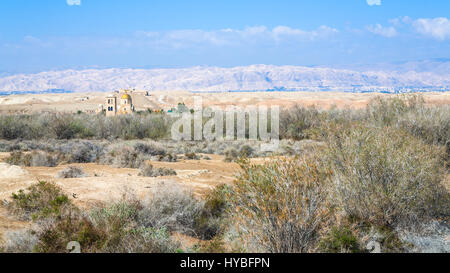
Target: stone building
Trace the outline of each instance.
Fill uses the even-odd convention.
[[[122,93],[118,92],[115,94],[106,97],[105,103],[102,108],[104,108],[101,110],[106,112],[106,116],[112,116],[130,114],[134,112],[135,108],[133,104],[131,95],[129,95],[127,91],[126,91],[121,94]]]

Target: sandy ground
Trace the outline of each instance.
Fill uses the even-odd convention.
[[[202,97],[204,107],[211,106],[218,106],[223,107],[231,105],[239,106],[256,105],[268,105],[291,106],[297,104],[304,106],[315,106],[319,108],[329,108],[333,106],[340,108],[360,108],[366,106],[370,100],[378,96],[387,97],[396,95],[373,93],[314,92],[255,92],[223,93],[200,93],[178,92],[152,92],[150,96],[146,96],[140,93],[133,93],[133,102],[137,110],[155,109],[161,109],[168,110],[173,107],[176,107],[180,102],[184,102],[188,107],[192,108],[195,96]],[[108,93],[93,93],[47,94],[30,94],[22,95],[0,96],[0,112],[12,113],[19,112],[40,112],[44,111],[75,112],[79,110],[86,112],[95,112],[99,105],[104,103],[105,97]],[[450,104],[450,92],[443,93],[422,93],[427,103],[435,105]]]

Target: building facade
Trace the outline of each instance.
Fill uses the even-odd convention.
[[[105,99],[105,103],[102,107],[102,111],[106,112],[106,116],[111,116],[131,114],[135,111],[135,107],[134,107],[131,95],[130,96],[126,90],[123,94],[118,93],[113,95],[107,96]]]

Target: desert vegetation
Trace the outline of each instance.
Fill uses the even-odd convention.
[[[207,203],[194,197],[191,192],[177,185],[159,185],[148,199],[141,201],[125,194],[121,200],[114,203],[95,207],[88,211],[84,211],[74,205],[58,186],[52,183],[42,181],[13,195],[12,201],[6,207],[12,214],[33,220],[33,227],[29,230],[9,233],[5,244],[1,250],[5,252],[31,252],[50,253],[67,252],[67,244],[72,241],[77,241],[83,246],[83,252],[134,253],[138,252],[157,253],[192,251],[191,249],[182,249],[180,243],[172,238],[171,234],[175,232],[199,238],[210,238],[219,232],[220,226],[214,217],[221,217],[222,212],[221,204],[214,200],[214,196],[208,198]]]
[[[282,110],[280,118],[280,147],[272,153],[260,152],[257,141],[220,141],[174,142],[166,138],[171,118],[160,115],[143,114],[125,117],[109,118],[99,115],[89,125],[78,115],[0,116],[0,151],[9,152],[6,163],[24,166],[53,166],[75,163],[97,163],[122,168],[139,169],[139,175],[148,177],[177,175],[174,170],[154,167],[151,162],[176,162],[180,160],[201,160],[205,154],[219,154],[226,162],[236,162],[240,167],[233,184],[219,186],[206,195],[198,196],[176,183],[168,181],[158,185],[149,196],[140,200],[134,196],[125,196],[119,201],[83,210],[74,205],[64,192],[52,183],[42,182],[14,194],[5,206],[12,215],[33,222],[32,229],[7,234],[2,252],[66,252],[66,244],[71,241],[79,241],[85,252],[269,252],[277,253],[295,252],[371,252],[370,245],[379,244],[382,252],[422,252],[431,251],[450,252],[448,244],[442,243],[449,236],[450,196],[448,185],[450,152],[450,106],[427,106],[420,96],[408,95],[388,99],[376,98],[366,108],[357,110],[333,108],[326,110],[296,106]],[[188,247],[176,239],[177,233],[197,239],[199,243]],[[78,171],[69,168],[61,172],[61,177],[77,176]],[[273,156],[270,160],[255,163],[251,158]],[[50,130],[39,129],[44,123],[54,128]]]
[[[9,140],[16,139],[43,139],[47,138],[60,139],[113,139],[117,138],[124,139],[160,139],[166,137],[170,129],[170,124],[171,120],[167,115],[144,113],[139,114],[113,117],[107,117],[103,115],[71,114],[49,113],[25,115],[0,115],[0,138]]]
[[[86,175],[83,170],[82,168],[74,166],[70,166],[62,170],[58,173],[58,177],[61,178],[76,178],[85,177]]]

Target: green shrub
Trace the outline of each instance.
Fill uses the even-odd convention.
[[[102,247],[103,243],[106,239],[106,236],[100,228],[96,227],[86,218],[76,213],[69,213],[60,216],[58,220],[52,221],[43,226],[43,228],[38,233],[38,242],[35,247],[35,252],[42,253],[65,253],[69,251],[66,249],[68,242],[75,241],[80,243],[82,252],[97,252],[98,249]]]
[[[50,129],[53,133],[57,139],[71,139],[77,137],[81,133],[85,131],[85,127],[77,120],[72,117],[73,116],[68,114],[60,115],[55,114],[52,121]]]
[[[352,232],[349,228],[345,227],[332,227],[331,231],[325,236],[321,240],[319,246],[319,251],[327,253],[358,253],[364,251],[360,247],[358,239]]]
[[[195,223],[195,232],[200,239],[209,240],[221,235],[225,230],[227,226],[227,215],[230,204],[228,199],[228,195],[230,195],[231,190],[230,186],[224,184],[217,187],[207,195],[204,199],[205,200],[202,211],[196,216]]]
[[[12,201],[8,205],[8,209],[14,214],[26,219],[31,219],[35,220],[48,217],[54,217],[60,215],[61,211],[72,206],[71,202],[66,194],[64,194],[60,187],[52,183],[41,181],[38,183],[33,185],[25,190],[27,191],[21,190],[17,193],[12,193]]]

